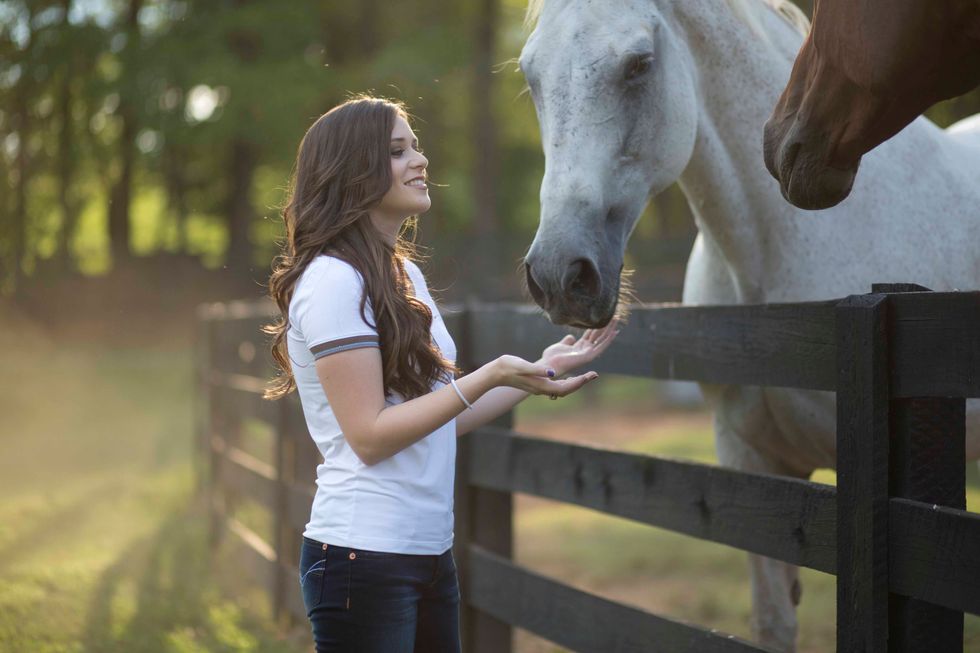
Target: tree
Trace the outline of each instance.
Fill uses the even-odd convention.
[[[74,101],[72,83],[77,71],[75,48],[71,47],[73,30],[69,20],[73,0],[62,0],[63,15],[60,30],[59,54],[63,59],[59,92],[58,112],[60,125],[58,140],[58,200],[62,216],[61,227],[58,242],[57,255],[63,275],[73,268],[71,249],[71,242],[77,220],[78,208],[71,195],[76,163],[76,149],[74,141],[75,123],[73,119]]]
[[[34,19],[36,8],[32,3],[27,3],[22,23],[25,27],[23,43],[18,52],[17,68],[19,75],[14,86],[13,99],[13,120],[16,148],[14,172],[14,185],[12,217],[12,246],[9,257],[14,288],[19,291],[23,284],[23,261],[26,251],[27,213],[27,190],[32,168],[30,141],[33,130],[31,108],[31,102],[35,91],[33,57],[35,44]]]
[[[137,84],[140,41],[139,13],[144,0],[129,0],[121,32],[126,41],[120,54],[123,72],[120,81],[117,114],[121,122],[121,129],[117,145],[117,158],[118,172],[110,187],[108,211],[108,233],[114,266],[129,260],[131,235],[130,212],[133,183],[133,171],[135,163],[135,141],[138,125],[137,105],[139,96]]]
[[[498,214],[498,140],[494,107],[493,60],[495,53],[497,23],[499,14],[499,0],[478,0],[478,11],[475,15],[474,27],[475,45],[473,75],[472,116],[472,130],[474,143],[473,188],[475,192],[475,208],[473,224],[474,241],[480,244],[472,249],[477,263],[467,268],[472,272],[468,280],[472,289],[486,298],[498,298],[503,248],[499,246],[502,236]]]

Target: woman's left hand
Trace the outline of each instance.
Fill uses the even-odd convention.
[[[574,335],[568,335],[558,342],[549,346],[543,352],[541,362],[550,366],[561,376],[590,362],[604,352],[619,333],[618,319],[614,318],[603,329],[588,329],[577,341]]]

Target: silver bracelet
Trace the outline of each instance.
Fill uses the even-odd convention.
[[[450,383],[456,393],[467,409],[473,410],[473,406],[465,397],[461,391],[458,387],[454,379],[450,376]]]

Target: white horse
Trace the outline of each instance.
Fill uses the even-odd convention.
[[[762,127],[788,77],[806,22],[787,2],[750,0],[531,0],[529,23],[536,24],[519,57],[538,116],[546,163],[540,196],[541,222],[525,261],[529,290],[555,323],[596,326],[606,323],[614,313],[625,244],[647,200],[677,180],[690,204],[699,231],[687,267],[683,301],[689,305],[806,301],[869,292],[872,282],[915,282],[937,290],[980,288],[980,131],[975,126],[946,133],[923,118],[870,154],[852,195],[837,207],[815,215],[786,204],[763,163]],[[720,463],[736,469],[806,478],[817,468],[835,466],[835,401],[832,393],[731,386],[704,388],[715,413],[716,446]],[[797,631],[795,608],[801,593],[796,566],[751,555],[754,636],[763,644],[793,650]],[[969,402],[967,456],[980,455],[976,403]]]

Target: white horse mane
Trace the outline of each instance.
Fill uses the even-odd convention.
[[[759,9],[767,8],[775,12],[803,35],[806,35],[809,30],[809,21],[803,11],[789,0],[726,0],[732,11],[756,33],[765,37],[765,32],[762,27]],[[524,22],[526,29],[532,29],[539,19],[545,0],[529,0]]]

